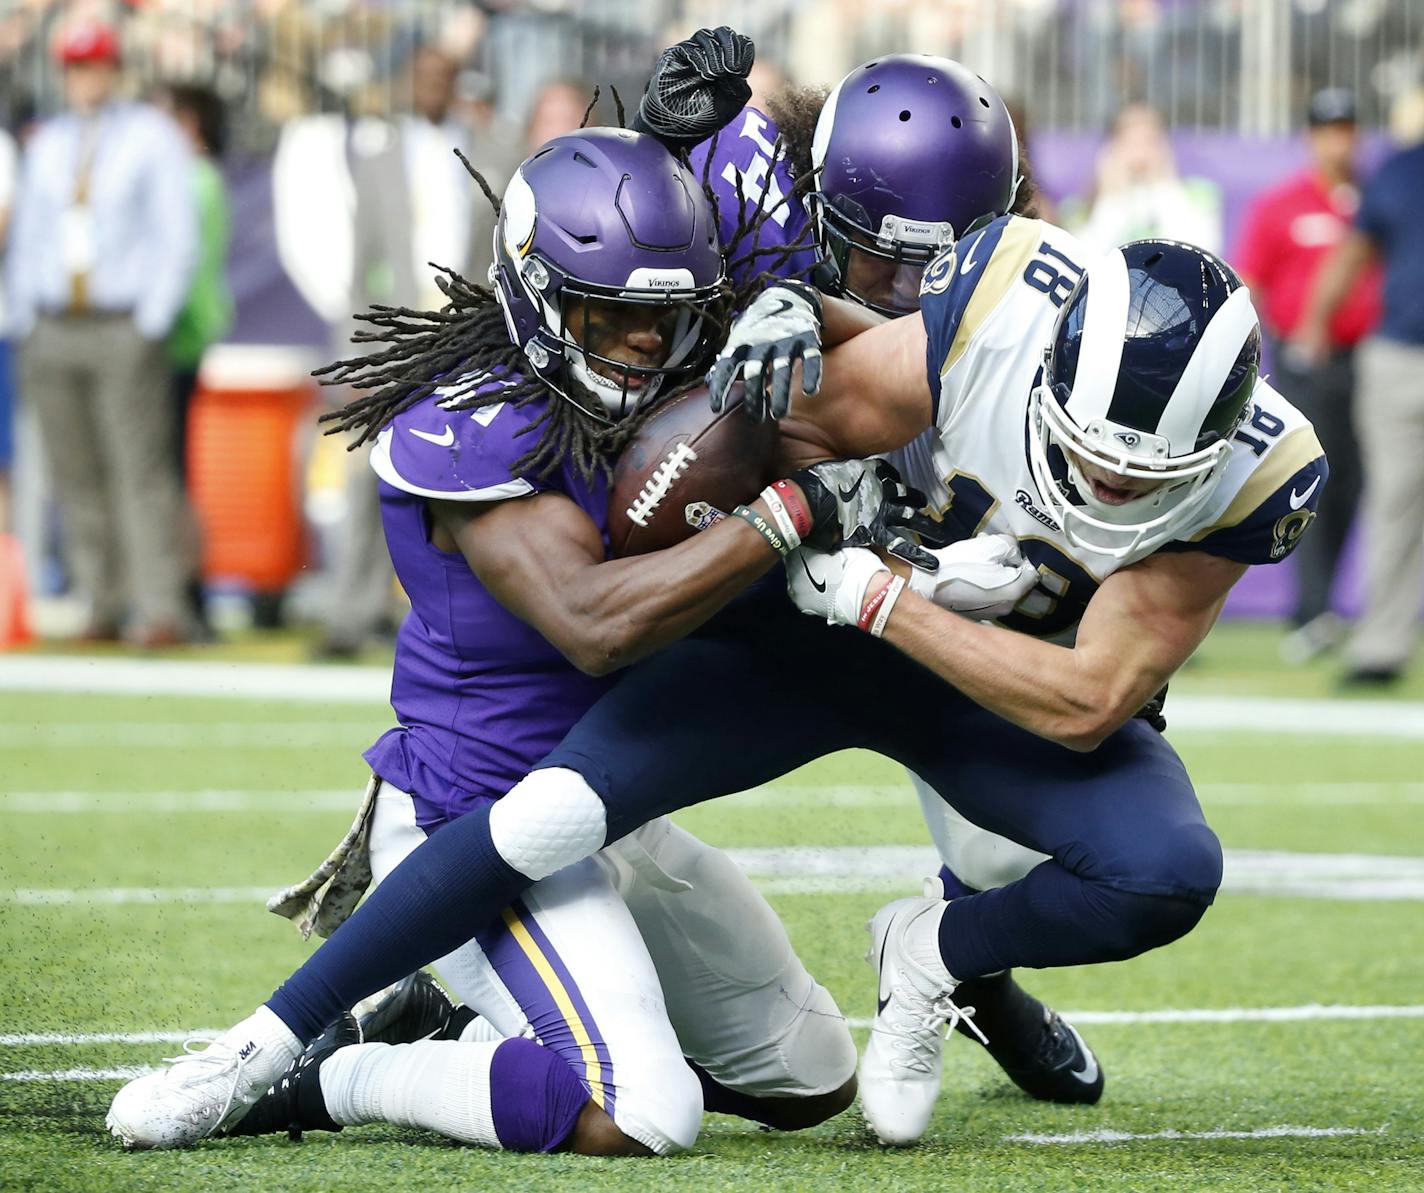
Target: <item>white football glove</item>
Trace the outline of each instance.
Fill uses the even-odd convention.
[[[804,614],[823,617],[829,624],[857,627],[865,607],[868,592],[891,575],[890,570],[876,553],[865,548],[845,548],[831,553],[804,546],[787,557],[785,564],[788,578],[788,596]]]
[[[982,534],[930,552],[939,562],[938,571],[930,572],[915,568],[908,579],[911,590],[942,607],[981,620],[989,620],[1007,615],[1021,599],[1036,587],[1040,578],[1036,567],[1024,559],[1014,538],[1004,534]]]
[[[820,388],[822,366],[820,340],[821,305],[819,291],[803,282],[783,281],[762,292],[733,323],[725,344],[706,377],[713,412],[721,412],[735,378],[743,377],[743,402],[746,413],[755,421],[783,418],[789,408],[793,369],[799,360],[803,367],[801,389],[807,395],[814,395]]]

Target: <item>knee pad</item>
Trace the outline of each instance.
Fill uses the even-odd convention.
[[[1163,834],[1151,843],[1145,842],[1128,861],[1129,876],[1117,884],[1127,889],[1147,894],[1166,895],[1197,904],[1204,910],[1213,900],[1222,880],[1223,854],[1219,840],[1208,826],[1201,822],[1183,830]]]
[[[1194,928],[1204,915],[1210,901],[1176,896],[1113,891],[1108,899],[1110,922],[1105,931],[1111,942],[1106,960],[1124,960],[1173,942]]]
[[[490,813],[490,833],[495,848],[508,865],[536,882],[602,849],[608,825],[604,803],[578,772],[565,768],[549,768],[532,772],[492,806]]]
[[[615,1099],[611,1113],[615,1123],[626,1135],[644,1144],[660,1156],[686,1150],[694,1144],[700,1131],[704,1108],[702,1085],[696,1073],[686,1064],[666,1067],[658,1077],[655,1090],[647,1091],[651,1096],[636,1099],[638,1108],[626,1108]]]
[[[844,1086],[857,1072],[858,1053],[848,1024],[828,990],[817,984],[809,1001],[802,1009],[792,1030],[782,1042],[782,1051],[786,1054],[788,1074],[794,1084],[786,1093],[795,1096],[812,1096],[830,1093]]]
[[[502,1042],[492,1056],[489,1079],[494,1130],[501,1146],[508,1151],[549,1152],[561,1145],[571,1133],[590,1094],[568,1063],[553,1051],[529,1039],[517,1038]]]

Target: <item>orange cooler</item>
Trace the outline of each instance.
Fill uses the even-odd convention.
[[[301,462],[315,412],[317,387],[309,375],[314,358],[302,349],[222,344],[206,353],[190,416],[188,451],[190,497],[201,528],[204,578],[209,582],[239,583],[258,592],[279,592],[288,586],[305,564],[307,555],[302,508]]]

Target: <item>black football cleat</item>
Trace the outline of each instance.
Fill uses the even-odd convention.
[[[240,1120],[220,1133],[224,1136],[243,1136],[287,1133],[294,1142],[307,1130],[341,1131],[342,1127],[328,1113],[320,1085],[320,1069],[324,1062],[339,1049],[363,1042],[356,1018],[348,1013],[336,1020],[306,1048],[304,1052]]]
[[[1102,1096],[1106,1076],[1093,1052],[1071,1025],[1016,984],[1009,970],[990,977],[963,982],[956,988],[955,999],[962,1006],[975,1008],[975,1024],[987,1035],[987,1051],[1016,1085],[1037,1100],[1066,1104],[1096,1104]],[[957,1025],[956,1029],[974,1038],[970,1032]]]
[[[430,973],[419,970],[390,987],[386,991],[356,1008],[363,1042],[371,1043],[404,1044],[432,1038],[441,1038],[455,1008],[452,1002]]]

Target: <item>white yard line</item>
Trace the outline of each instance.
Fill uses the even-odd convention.
[[[0,1047],[23,1047],[65,1045],[125,1044],[181,1044],[190,1039],[211,1039],[222,1033],[215,1029],[196,1029],[188,1032],[158,1031],[70,1033],[0,1033]]]
[[[1314,1138],[1384,1134],[1387,1128],[1335,1127],[1322,1127],[1282,1125],[1246,1130],[1179,1131],[1170,1129],[1155,1132],[1137,1133],[1107,1129],[1059,1134],[1014,1134],[1002,1136],[1005,1142],[1039,1145],[1073,1145],[1165,1140],[1169,1141],[1237,1139]]]
[[[1285,1023],[1424,1018],[1424,1005],[1333,1005],[1307,1004],[1302,1006],[1242,1008],[1192,1008],[1149,1010],[1069,1010],[1061,1012],[1066,1019],[1078,1026],[1117,1026],[1262,1023]],[[159,1044],[181,1044],[188,1040],[211,1039],[222,1033],[217,1028],[199,1028],[186,1031],[159,1031],[67,1033],[0,1033],[0,1047],[83,1046],[106,1044],[144,1045]],[[871,1019],[850,1017],[846,1021],[851,1028],[869,1028]]]
[[[29,726],[22,722],[0,726],[0,750],[53,750],[67,752],[78,749],[159,749],[274,748],[300,749],[331,747],[358,751],[373,741],[377,732],[371,725],[338,721],[316,722],[254,722],[240,721],[221,723],[96,721],[92,722],[40,722]]]
[[[270,886],[162,888],[140,887],[106,888],[20,888],[0,892],[0,903],[11,903],[26,906],[113,905],[137,904],[206,904],[251,903],[261,906],[279,887],[279,883]]]
[[[103,792],[73,791],[0,793],[0,813],[46,814],[143,813],[204,813],[258,811],[277,813],[343,811],[353,814],[360,805],[361,792],[355,787],[348,789],[292,790],[268,789],[205,789],[194,791]]]
[[[1227,894],[1361,901],[1391,900],[1424,901],[1424,857],[1236,850],[1226,850],[1223,890]],[[929,848],[910,846],[804,846],[734,849],[726,852],[754,878],[762,891],[772,894],[831,894],[908,891],[918,888],[919,880],[939,870],[938,858]],[[0,902],[30,906],[261,903],[283,884],[275,881],[271,886],[22,888],[0,889]]]
[[[128,1080],[158,1071],[155,1066],[123,1066],[111,1068],[76,1068],[61,1070],[26,1070],[8,1073],[0,1073],[0,1080],[16,1082],[68,1082]]]
[[[283,812],[354,811],[360,800],[360,787],[348,789],[200,789],[189,791],[99,791],[77,790],[0,792],[0,813],[55,814],[276,811]],[[1206,806],[1398,806],[1424,803],[1424,782],[1400,781],[1204,784],[1198,790]],[[770,785],[725,798],[719,806],[731,811],[747,808],[915,807],[908,781],[904,784],[814,785],[799,783]]]
[[[1332,1021],[1353,1021],[1404,1018],[1424,1018],[1424,1005],[1379,1005],[1373,1006],[1308,1004],[1294,1007],[1226,1008],[1193,1008],[1138,1011],[1116,1010],[1068,1010],[1060,1013],[1076,1026],[1121,1026],[1193,1024],[1286,1023]],[[853,1028],[870,1028],[872,1020],[865,1018],[848,1018],[846,1023]]]
[[[0,658],[0,691],[210,697],[384,706],[389,699],[390,671],[385,667],[328,667],[293,664],[264,664],[101,658],[36,655],[13,655]],[[1173,731],[1234,733],[1238,732],[1424,739],[1424,703],[1380,700],[1343,701],[1176,695],[1168,701],[1168,719]]]

